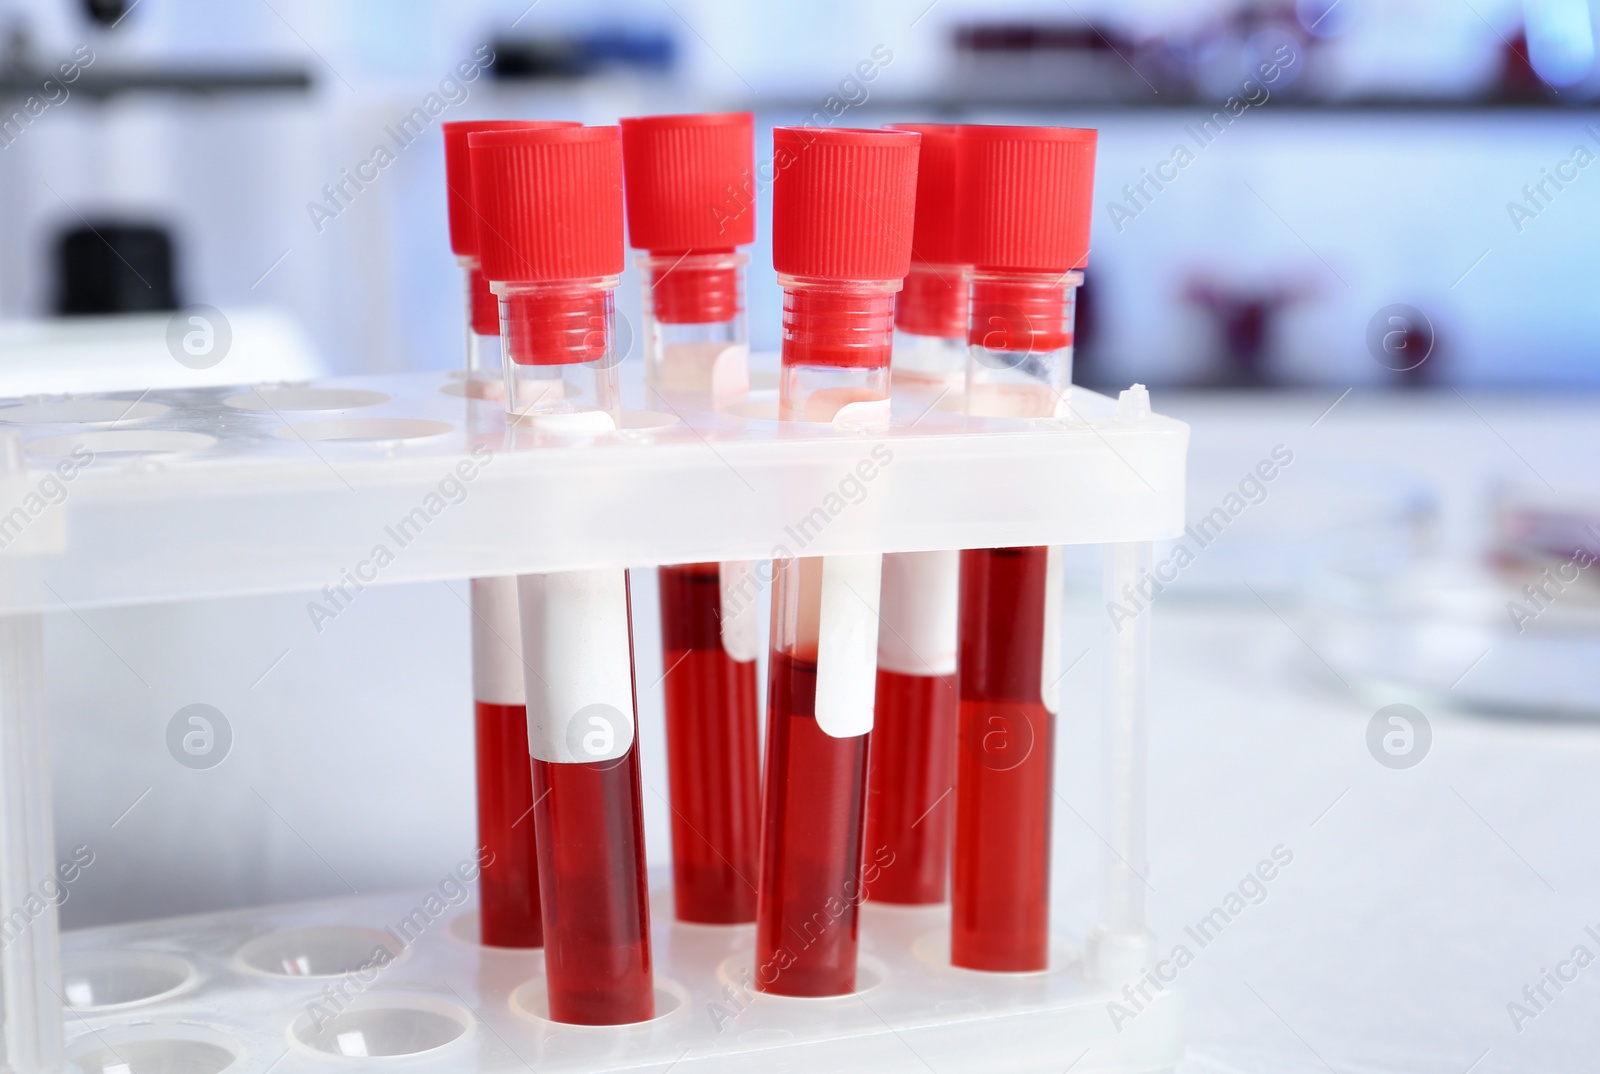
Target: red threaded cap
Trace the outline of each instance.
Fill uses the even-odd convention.
[[[967,260],[979,270],[1058,273],[1085,267],[1088,253],[1097,131],[1075,128],[972,125],[963,128],[960,137]]]
[[[562,127],[488,131],[469,135],[474,204],[480,216],[479,259],[485,278],[498,282],[579,280],[620,274],[624,266],[621,131],[616,127]]]
[[[658,253],[727,249],[755,242],[754,179],[754,121],[751,112],[629,117],[620,121],[625,173],[628,233],[631,247]]]
[[[470,299],[470,319],[472,330],[477,335],[498,335],[500,331],[498,300],[491,290],[489,282],[483,275],[481,269],[473,268],[469,275]]]
[[[895,303],[895,325],[904,332],[915,335],[954,339],[964,338],[968,329],[968,282],[961,268],[946,264],[938,267],[922,264],[915,260]]]
[[[742,311],[739,263],[729,250],[727,256],[719,258],[714,252],[708,256],[676,259],[660,258],[657,262],[667,262],[664,266],[648,268],[649,297],[655,319],[664,324],[710,324],[730,321]]]
[[[960,154],[958,150],[960,126],[945,124],[896,124],[884,129],[914,131],[922,136],[918,161],[915,215],[912,237],[913,261],[918,264],[957,265],[966,263],[960,231],[962,213],[958,180]]]
[[[482,131],[553,127],[580,126],[574,121],[509,120],[505,121],[455,121],[442,124],[445,152],[445,164],[448,204],[448,222],[452,252],[459,256],[476,256],[478,252],[478,222],[472,206],[472,186],[468,139],[469,134]]]
[[[779,274],[836,280],[902,280],[910,265],[920,135],[915,132],[782,127],[774,129],[773,234],[773,264]]]

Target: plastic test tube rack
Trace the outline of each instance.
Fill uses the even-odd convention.
[[[778,424],[775,392],[760,390],[716,413],[689,399],[646,400],[640,362],[624,362],[624,430],[579,448],[506,433],[501,402],[467,398],[457,374],[416,374],[240,388],[20,400],[0,407],[0,520],[18,506],[29,518],[0,555],[0,905],[15,906],[54,868],[41,629],[44,612],[249,593],[314,592],[347,577],[378,584],[619,566],[1002,546],[1102,544],[1108,593],[1141,581],[1152,543],[1182,530],[1187,426],[1153,413],[1138,386],[1115,400],[1077,389],[1069,417],[1031,420],[964,417],[959,401],[894,396],[891,428]],[[1,951],[6,1056],[16,1074],[71,1069],[119,1074],[153,1070],[337,1073],[386,1054],[398,1069],[425,1071],[863,1070],[952,1071],[1057,1070],[1081,1055],[1076,1071],[1164,1071],[1180,1061],[1182,998],[1172,985],[1118,1031],[1106,1005],[1153,963],[1154,941],[1144,928],[1144,735],[1149,615],[1106,633],[1102,895],[1098,922],[1056,920],[1051,969],[1041,974],[987,974],[950,967],[948,908],[864,907],[858,994],[824,1001],[757,994],[749,985],[755,927],[678,925],[671,916],[667,878],[653,876],[657,1019],[611,1028],[563,1026],[543,1018],[542,954],[478,947],[468,905],[426,922],[403,941],[393,933],[428,893],[354,897],[58,934],[53,905]],[[29,514],[25,497],[74,448],[94,458],[75,473],[65,502]],[[377,545],[393,554],[378,572],[370,564]],[[454,477],[465,496],[438,493]],[[1057,874],[1089,863],[1056,861]]]

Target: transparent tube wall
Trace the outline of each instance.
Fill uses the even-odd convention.
[[[761,990],[792,996],[833,996],[855,989],[868,735],[830,735],[819,718],[819,650],[824,629],[824,582],[831,560],[813,557],[782,560],[775,565],[765,778],[763,787],[760,879],[758,883],[756,981]],[[892,337],[892,300],[900,281],[844,283],[779,276],[785,291],[780,413],[786,420],[830,421],[847,405],[887,401]]]
[[[1082,280],[1082,273],[1023,275],[976,272],[972,278],[967,375],[967,406],[970,413],[988,416],[1031,417],[1064,417],[1070,414],[1075,293]]]
[[[611,419],[610,428],[620,427],[620,399],[613,296],[617,280],[616,276],[588,280],[541,283],[496,283],[493,288],[499,299],[504,366],[508,419],[519,426],[524,419],[603,414]]]

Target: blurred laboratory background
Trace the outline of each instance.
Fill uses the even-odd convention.
[[[0,0],[0,395],[455,369],[462,363],[461,275],[448,249],[440,122],[474,118],[561,118],[596,123],[664,111],[754,110],[758,159],[770,159],[772,125],[874,126],[911,120],[1088,126],[1100,129],[1092,251],[1080,304],[1076,383],[1103,392],[1148,383],[1156,409],[1191,423],[1189,536],[1160,547],[1151,732],[1151,924],[1173,943],[1279,841],[1298,855],[1290,876],[1187,975],[1197,1072],[1578,1070],[1600,1008],[1587,978],[1530,1026],[1508,1021],[1506,1005],[1582,938],[1600,882],[1592,840],[1600,696],[1600,311],[1600,0],[256,0]],[[69,926],[433,883],[469,852],[473,826],[466,583],[378,588],[324,633],[307,624],[304,593],[49,617],[48,636],[60,842],[96,848],[96,864],[61,912]],[[1056,919],[1069,929],[1093,919],[1099,681],[1075,668],[1107,624],[1093,550],[1073,560],[1056,827]],[[667,827],[653,571],[634,572],[635,624],[651,862],[666,861]],[[227,714],[233,753],[209,772],[175,764],[163,737],[174,712],[201,702]],[[174,364],[164,343],[172,311],[200,304],[222,312],[233,336],[228,359],[209,371]],[[768,191],[758,188],[760,235],[749,269],[750,327],[756,351],[777,350],[780,296],[770,264]],[[1403,703],[1429,734],[1408,758],[1385,752],[1383,712]],[[638,285],[630,268],[616,309],[636,320]]]
[[[1079,383],[1244,386],[1418,383],[1555,387],[1600,384],[1596,243],[1600,238],[1600,132],[1594,15],[1589,0],[880,0],[771,5],[711,0],[76,0],[9,0],[0,6],[0,84],[8,95],[0,148],[0,314],[12,318],[209,305],[256,322],[263,313],[335,373],[445,368],[457,360],[460,318],[445,229],[439,123],[450,119],[541,116],[597,123],[651,111],[754,109],[762,129],[797,122],[863,127],[910,119],[1088,125],[1102,130],[1093,251],[1080,335]],[[1365,338],[1372,318],[1396,303],[1422,314],[1432,354],[1404,373],[1374,362]],[[764,245],[753,253],[751,325],[757,349],[776,347],[778,295]]]

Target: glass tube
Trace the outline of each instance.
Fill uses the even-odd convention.
[[[475,257],[462,257],[457,259],[463,270],[464,283],[466,376],[469,382],[468,397],[482,397],[472,386],[484,383],[499,384],[502,377],[498,309],[498,302],[487,281],[482,274]]]
[[[959,552],[892,553],[884,556],[880,606],[877,689],[869,766],[866,846],[870,856],[893,863],[866,878],[869,898],[894,904],[936,904],[946,900],[955,774],[957,707],[956,650]]]
[[[1022,417],[1066,417],[1070,412],[1075,293],[1082,280],[1082,273],[1044,274],[1004,274],[977,272],[972,276],[967,373],[967,412],[983,416]]]
[[[555,432],[597,431],[620,428],[621,414],[615,338],[613,293],[618,281],[616,276],[588,280],[492,284],[499,301],[506,386],[507,418],[515,426]]]
[[[723,397],[742,396],[748,389],[748,342],[742,280],[748,257],[735,251],[695,252],[676,254],[651,254],[638,259],[642,277],[646,374],[650,387],[665,392],[682,392]]]
[[[760,771],[756,665],[755,654],[732,653],[724,643],[722,567],[715,562],[659,568],[659,581],[663,651],[675,910],[679,920],[707,924],[743,923],[755,920]]]
[[[543,946],[543,938],[531,776],[529,763],[526,706],[477,700],[475,708],[479,842],[485,862],[480,874],[480,939],[484,945],[513,948],[535,948]]]
[[[545,963],[551,1019],[560,1022],[590,1025],[615,1025],[647,1021],[655,1013],[640,775],[637,740],[622,758],[604,762],[560,763],[532,760],[532,777],[545,928]]]
[[[594,587],[594,599],[620,599],[624,607],[577,605],[583,615],[592,612],[598,621],[620,615],[627,622],[628,672],[635,738],[620,757],[596,761],[554,761],[533,757],[530,768],[545,944],[545,967],[550,1016],[554,1021],[590,1025],[617,1025],[649,1020],[655,1008],[633,664],[630,585],[624,569],[618,587]],[[508,423],[528,423],[537,434],[585,434],[618,428],[620,416],[612,293],[616,277],[539,283],[497,283],[506,371]],[[523,641],[562,629],[562,624],[530,621],[526,582],[521,582]],[[547,677],[567,669],[545,667]]]
[[[1054,682],[1043,681],[1055,664],[1060,594],[1051,565],[1057,561],[1048,547],[965,550],[961,555],[958,671],[960,696],[952,898],[952,963],[966,968],[1007,972],[1039,971],[1048,965],[1050,851],[1055,723]],[[977,274],[972,283],[967,398],[969,413],[1020,417],[1062,417],[1070,413],[1073,298],[1082,274]]]
[[[818,721],[818,662],[825,558],[782,559],[775,566],[760,875],[758,889],[756,979],[761,990],[795,997],[849,994],[855,986],[862,863],[861,847],[868,735],[831,736]],[[829,421],[847,404],[887,400],[892,330],[892,301],[900,281],[846,283],[779,276],[785,290],[780,413],[786,420]]]
[[[961,564],[959,737],[952,898],[952,963],[965,968],[1015,972],[1043,970],[1047,966],[1051,799],[1053,794],[1054,714],[1044,702],[1044,648],[1046,641],[1046,600],[1060,600],[1059,593],[1047,593],[1048,548],[963,550]]]
[[[967,371],[967,328],[970,269],[965,266],[914,264],[896,301],[892,372],[896,384],[914,389],[959,387]]]
[[[723,567],[714,562],[664,566],[658,571],[662,630],[675,905],[678,919],[710,925],[754,921],[760,771],[756,652],[734,652],[723,636]],[[647,381],[657,393],[687,393],[701,398],[742,397],[748,389],[748,354],[742,286],[745,255],[731,250],[641,256]]]
[[[956,743],[955,608],[959,552],[886,554],[880,608],[883,620],[868,791],[867,838],[868,852],[888,855],[893,867],[877,871],[866,887],[871,899],[896,904],[936,904],[947,898]],[[962,265],[914,264],[896,301],[892,373],[894,386],[910,390],[920,412],[929,393],[947,394],[960,386],[966,374],[969,269]]]

